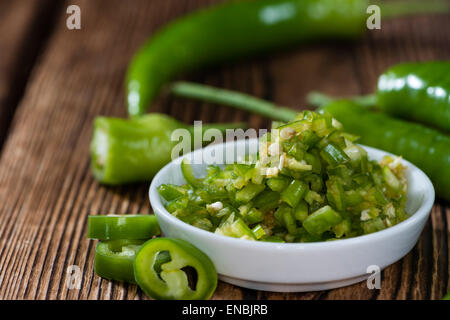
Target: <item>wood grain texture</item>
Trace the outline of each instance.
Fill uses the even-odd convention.
[[[67,1],[56,9],[58,19],[51,35],[46,42],[26,84],[26,89],[15,114],[0,160],[0,299],[149,299],[135,286],[102,280],[93,273],[94,241],[88,241],[85,236],[87,215],[91,213],[147,213],[150,209],[147,197],[148,184],[109,188],[101,186],[93,179],[89,167],[89,144],[94,116],[101,115],[126,116],[123,80],[127,65],[134,51],[157,27],[183,13],[217,1],[197,0],[132,0],[133,5],[120,0],[76,0],[69,3],[80,5],[82,12],[82,30],[68,31],[65,26]],[[405,60],[450,59],[450,22],[448,17],[423,17],[384,22],[382,30],[370,32],[360,41],[350,44],[324,43],[215,68],[187,77],[194,80],[254,94],[300,110],[305,107],[305,97],[308,91],[318,90],[341,95],[373,92],[377,76],[389,65]],[[381,290],[368,290],[365,282],[334,290],[306,293],[276,293],[247,290],[224,283],[219,284],[213,299],[440,299],[449,288],[449,206],[443,203],[437,203],[417,246],[403,259],[383,271]],[[257,116],[216,106],[162,96],[156,103],[153,110],[167,113],[190,124],[194,119],[212,122],[245,120],[253,127],[267,127],[270,122]],[[82,273],[81,289],[68,289],[67,267],[77,265]],[[18,44],[10,55],[20,55],[23,48]],[[32,15],[35,9],[25,6],[20,8]],[[6,5],[0,1],[0,8]]]
[[[54,14],[59,7],[59,3],[53,3],[49,0],[36,1],[30,0],[20,0],[16,1],[0,1],[0,50],[1,54],[0,65],[0,149],[1,149],[15,110],[24,92],[29,74],[41,50],[46,45],[46,40],[52,28],[54,19]]]

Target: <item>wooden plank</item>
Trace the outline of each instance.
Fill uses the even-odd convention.
[[[450,290],[448,286],[449,272],[449,265],[448,238],[450,234],[448,227],[449,216],[446,217],[445,207],[437,204],[433,209],[431,217],[432,233],[432,241],[433,251],[431,265],[431,272],[429,277],[431,277],[430,299],[441,299],[446,292]],[[446,211],[450,211],[448,207]]]
[[[51,29],[54,18],[54,14],[59,7],[59,3],[47,0],[40,1],[26,0],[21,0],[17,1],[0,1],[0,51],[2,55],[0,61],[0,148],[1,148],[17,105],[21,98],[31,69],[38,56],[41,46],[45,45],[45,41]]]
[[[0,159],[0,290],[0,299],[149,299],[135,286],[102,280],[93,273],[94,242],[85,238],[87,215],[91,213],[147,213],[150,209],[147,197],[148,184],[111,188],[100,186],[93,180],[89,168],[89,145],[93,118],[99,114],[125,116],[123,79],[128,62],[134,51],[157,26],[187,11],[216,1],[134,0],[132,6],[120,0],[69,1],[80,6],[82,11],[82,31],[66,30],[64,9],[60,14],[55,30],[32,73],[29,84],[15,116],[13,126]],[[284,53],[215,68],[188,77],[194,80],[251,93],[299,109],[304,109],[306,93],[311,90],[322,90],[332,94],[353,94],[372,91],[378,74],[388,65],[402,60],[449,58],[448,19],[437,17],[421,17],[386,23],[381,32],[372,32],[355,44],[320,44]],[[432,217],[415,249],[403,259],[384,270],[381,290],[368,290],[364,282],[340,289],[308,293],[274,293],[248,290],[220,282],[213,299],[377,299],[440,298],[449,287],[449,208],[442,204],[433,208]],[[226,108],[163,96],[157,102],[153,110],[166,112],[188,123],[198,119],[205,121],[247,121],[256,128],[269,126],[269,121],[248,113],[233,111]],[[67,267],[74,265],[80,268],[82,279],[81,289],[68,289]]]

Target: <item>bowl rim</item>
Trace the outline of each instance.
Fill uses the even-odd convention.
[[[227,143],[251,143],[257,138],[251,139],[240,140],[210,145],[204,148],[195,150],[172,161],[164,166],[155,176],[152,180],[149,190],[150,203],[154,212],[160,214],[171,223],[176,225],[190,232],[198,233],[199,235],[212,241],[220,241],[226,244],[237,246],[249,246],[253,249],[278,249],[282,248],[287,250],[294,249],[315,249],[318,247],[325,248],[338,248],[363,242],[377,241],[395,234],[404,232],[428,216],[435,201],[435,192],[434,187],[427,175],[420,169],[408,161],[402,158],[401,162],[409,168],[407,169],[419,174],[426,186],[421,205],[410,217],[400,223],[388,228],[373,233],[345,239],[340,239],[332,241],[283,243],[258,241],[251,241],[218,234],[195,227],[175,217],[166,210],[162,202],[162,199],[158,192],[156,182],[169,172],[171,167],[175,165],[180,165],[182,159],[190,157],[197,152],[202,152],[211,148],[216,148],[223,147]],[[375,148],[359,144],[368,151],[381,152],[387,155],[396,156],[391,153]]]

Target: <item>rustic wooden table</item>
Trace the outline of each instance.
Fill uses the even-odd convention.
[[[136,286],[104,281],[93,273],[94,242],[86,239],[86,220],[89,213],[148,213],[150,209],[147,193],[148,184],[112,188],[100,186],[93,178],[89,168],[89,146],[93,120],[97,115],[125,116],[124,73],[134,51],[158,26],[188,11],[218,1],[204,0],[78,0],[74,1],[44,0],[0,0],[0,136],[1,153],[0,168],[0,299],[148,299]],[[305,106],[305,94],[313,89],[339,95],[369,93],[373,90],[378,75],[390,65],[402,61],[450,58],[450,20],[448,16],[423,16],[384,22],[380,31],[372,31],[356,43],[320,43],[287,52],[219,67],[194,75],[193,80],[247,92],[300,110]],[[439,299],[450,289],[449,274],[449,250],[450,206],[436,201],[429,220],[417,245],[405,258],[383,271],[381,290],[370,290],[362,283],[339,289],[312,293],[274,293],[248,290],[220,282],[213,299]],[[161,96],[153,110],[167,113],[190,124],[195,119],[212,122],[247,120],[253,127],[267,127],[270,123],[261,117],[216,106]],[[66,26],[68,4],[77,4],[81,7],[82,29],[71,31]],[[68,289],[66,269],[72,265],[80,266],[83,276],[81,289]]]

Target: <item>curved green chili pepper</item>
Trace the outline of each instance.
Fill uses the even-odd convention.
[[[377,106],[387,113],[396,116],[420,122],[450,131],[450,62],[426,62],[422,63],[409,63],[396,65],[388,70],[379,78],[377,94]]]
[[[431,62],[407,63],[395,65],[389,69],[379,77],[376,94],[364,96],[349,97],[348,99],[354,101],[359,105],[380,110],[390,115],[422,123],[448,131],[450,131],[450,61],[445,62],[441,61],[433,61]],[[318,92],[313,92],[308,95],[308,102],[314,106],[320,106],[327,105],[338,99]]]
[[[210,259],[205,254],[195,247],[184,240],[167,238],[156,238],[146,242],[137,253],[134,265],[136,281],[142,290],[150,297],[157,299],[197,300],[210,298],[214,292],[218,281],[217,274],[214,266]],[[189,267],[193,268],[196,273],[196,279],[192,290],[189,286],[189,281],[186,273],[183,269]],[[165,258],[162,263],[159,257],[162,253]],[[170,261],[165,262],[170,256]]]
[[[88,226],[87,237],[91,239],[108,240],[112,240],[125,239],[129,240],[140,239],[148,239],[160,234],[160,228],[156,216],[152,215],[109,215],[105,216],[97,215],[97,216],[88,216]]]
[[[171,161],[171,150],[180,142],[171,140],[172,133],[177,129],[187,129],[190,133],[190,139],[194,136],[192,126],[187,126],[168,116],[163,114],[152,113],[141,117],[127,120],[118,118],[97,117],[94,124],[93,137],[91,143],[91,166],[95,177],[102,183],[114,185],[139,181],[151,180],[156,173],[165,165]],[[212,128],[218,129],[222,132],[229,128],[243,127],[243,124],[214,124],[201,126],[203,131]]]
[[[135,283],[133,262],[134,263],[136,253],[145,240],[111,240],[113,241],[99,242],[96,247],[95,253],[94,270],[98,276],[111,280],[122,281],[130,283]]]
[[[440,132],[415,123],[411,123],[390,117],[382,113],[372,112],[350,100],[340,100],[324,106],[323,110],[327,111],[344,125],[346,131],[361,137],[361,143],[388,151],[404,157],[419,167],[429,176],[435,187],[437,193],[442,199],[450,200],[450,151],[450,137]],[[278,108],[272,103],[252,97],[250,100],[248,95],[226,90],[220,90],[207,86],[183,82],[175,84],[171,91],[177,95],[209,101],[214,100],[226,105],[266,116],[272,119],[288,122],[296,117],[297,112],[286,108]]]
[[[142,48],[133,59],[129,68],[126,83],[129,115],[135,116],[143,114],[164,84],[178,74],[227,60],[236,59],[277,49],[324,39],[353,39],[361,35],[367,30],[366,25],[368,0],[251,0],[237,2],[231,1],[198,11],[176,20],[158,31]],[[425,4],[421,1],[393,2],[381,3],[383,17],[391,17],[420,12],[441,12],[448,9],[448,4],[442,1]]]

